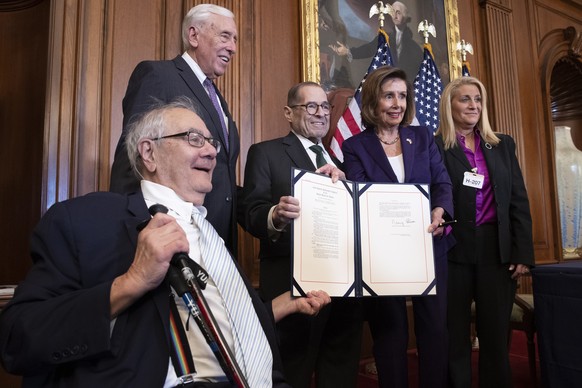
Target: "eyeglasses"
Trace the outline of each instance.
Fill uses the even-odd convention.
[[[290,105],[291,108],[302,107],[306,110],[307,113],[311,115],[315,115],[320,107],[324,115],[329,115],[332,107],[328,102],[323,102],[322,104],[318,104],[314,102],[309,102],[305,104],[299,104],[291,106]]]
[[[216,152],[219,153],[221,149],[221,143],[216,139],[210,137],[206,137],[199,133],[193,131],[192,129],[188,131],[171,135],[163,136],[157,138],[151,139],[156,141],[162,139],[179,137],[186,136],[189,144],[194,147],[200,148],[204,146],[205,142],[207,142],[216,148]]]

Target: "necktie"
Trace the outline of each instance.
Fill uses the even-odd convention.
[[[255,311],[251,298],[230,254],[218,234],[204,217],[195,210],[192,214],[194,223],[200,228],[200,244],[201,254],[209,274],[214,281],[224,301],[225,308],[232,327],[235,346],[234,352],[236,359],[248,382],[251,387],[263,387],[272,385],[272,353],[266,337]]]
[[[229,148],[229,141],[228,132],[224,121],[223,112],[220,106],[218,99],[213,82],[208,78],[206,78],[203,83],[204,86],[207,91],[209,96],[216,111],[217,112],[222,129],[224,137],[224,145],[227,152]]]
[[[323,154],[323,149],[318,145],[313,145],[309,147],[316,155],[316,163],[318,169],[328,163],[327,162]]]

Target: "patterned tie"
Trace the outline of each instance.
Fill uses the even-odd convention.
[[[218,99],[213,82],[208,78],[206,78],[203,83],[204,86],[207,91],[210,98],[219,118],[223,132],[224,138],[224,145],[227,152],[229,148],[228,133],[224,120],[223,112],[220,106]]]
[[[327,162],[323,154],[323,149],[318,145],[313,145],[309,147],[316,155],[316,159],[317,169],[323,166],[328,163]]]
[[[271,350],[264,332],[254,309],[251,298],[230,254],[224,245],[222,240],[212,226],[201,214],[194,210],[192,214],[193,220],[200,230],[200,245],[202,258],[205,262],[207,271],[215,283],[224,301],[225,307],[233,332],[235,357],[248,382],[250,387],[272,387],[272,365],[273,361]]]

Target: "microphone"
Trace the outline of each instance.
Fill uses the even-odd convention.
[[[183,276],[191,276],[196,279],[200,287],[204,290],[206,287],[209,276],[205,269],[201,267],[198,263],[193,260],[184,252],[177,252],[172,258],[170,263],[179,268],[186,268],[191,269],[190,273]],[[154,204],[147,209],[152,217],[159,212],[166,214],[168,213],[168,208],[161,204]],[[138,224],[136,228],[139,232],[147,226],[151,219],[150,217]],[[192,279],[186,278],[187,282]],[[184,272],[184,269],[181,270]]]

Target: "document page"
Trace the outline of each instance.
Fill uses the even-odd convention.
[[[360,210],[362,273],[362,279],[377,295],[415,295],[422,294],[435,278],[432,239],[432,234],[427,232],[431,219],[429,198],[421,192],[416,184],[374,184],[361,193],[359,198]],[[428,294],[435,294],[434,286]],[[424,185],[423,191],[428,190],[428,186]],[[365,288],[364,295],[370,295]]]
[[[322,289],[334,296],[343,296],[354,283],[354,240],[353,199],[343,182],[332,183],[331,178],[327,176],[311,173],[307,173],[294,185],[294,196],[299,199],[301,210],[301,216],[294,221],[293,228],[293,246],[294,258],[293,277],[304,292]]]

